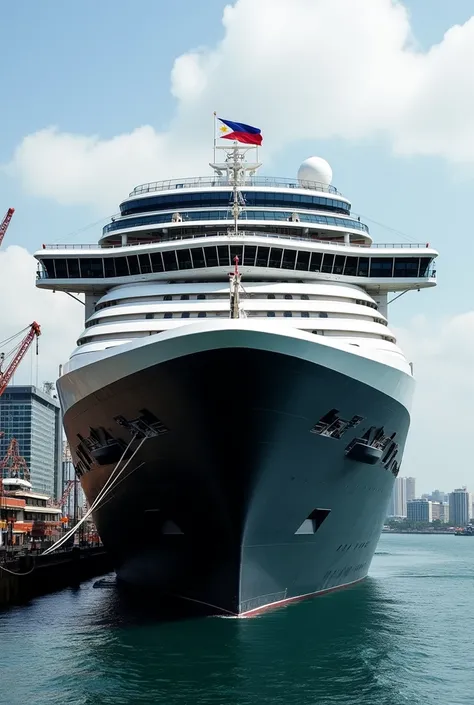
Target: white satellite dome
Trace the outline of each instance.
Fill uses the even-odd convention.
[[[298,169],[297,179],[301,182],[311,182],[323,184],[327,186],[331,184],[333,173],[330,165],[324,158],[313,156],[305,160]]]

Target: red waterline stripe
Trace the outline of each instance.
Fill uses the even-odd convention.
[[[367,578],[364,575],[363,577],[351,582],[322,590],[287,598],[259,607],[255,608],[239,614],[238,616],[241,617],[255,616],[271,609],[275,609],[294,602],[298,602],[307,599],[339,590],[356,584]]]

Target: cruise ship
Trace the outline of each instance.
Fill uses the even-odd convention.
[[[351,213],[351,202],[332,185],[332,169],[324,159],[312,156],[295,169],[295,179],[259,175],[259,129],[222,120],[224,134],[217,138],[209,175],[140,184],[120,203],[120,212],[104,227],[98,245],[44,245],[35,255],[38,261],[37,287],[85,296],[85,326],[57,384],[74,464],[103,542],[113,557],[118,579],[137,586],[152,586],[155,593],[203,603],[220,614],[248,616],[276,606],[357,583],[366,576],[379,539],[394,481],[400,468],[410,420],[410,404],[414,389],[413,370],[388,326],[389,298],[436,285],[435,250],[428,244],[373,244],[367,225]]]

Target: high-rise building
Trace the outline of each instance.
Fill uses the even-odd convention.
[[[449,515],[451,524],[457,527],[463,527],[467,525],[471,517],[471,496],[466,487],[455,489],[449,496]]]
[[[25,459],[30,471],[33,488],[52,496],[59,497],[61,492],[62,428],[60,407],[57,399],[33,386],[9,386],[0,398],[0,429],[4,434],[0,439],[0,457],[4,457],[12,437],[17,439],[20,453]]]
[[[403,477],[396,477],[388,510],[388,516],[399,517],[407,517],[407,484],[406,482],[407,478]]]
[[[408,477],[404,479],[406,480],[406,500],[407,502],[415,499],[416,497],[416,479],[413,477]]]
[[[432,506],[432,501],[425,499],[414,499],[407,501],[407,517],[409,521],[425,522],[429,522],[433,521]]]

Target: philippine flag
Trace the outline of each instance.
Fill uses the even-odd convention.
[[[234,140],[242,143],[259,146],[262,144],[262,135],[260,129],[243,123],[235,122],[218,118],[222,125],[220,128],[220,137],[225,139]]]

